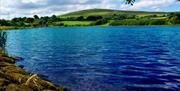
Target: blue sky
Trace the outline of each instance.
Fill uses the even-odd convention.
[[[180,11],[180,2],[176,2],[176,0],[136,0],[136,1],[133,6],[125,4],[125,0],[0,0],[0,18],[4,18],[6,19],[16,17],[22,17],[26,16],[27,17],[31,17],[36,14],[40,16],[49,16],[54,14],[59,15],[70,12],[75,11],[86,9],[92,9],[96,8],[105,9],[127,10],[136,11],[165,11],[163,12],[172,11],[170,12],[176,11]]]

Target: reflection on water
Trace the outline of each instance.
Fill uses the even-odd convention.
[[[0,31],[0,51],[1,53],[7,51],[5,49],[7,36],[7,33],[3,31]]]

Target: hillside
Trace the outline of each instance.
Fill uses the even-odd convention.
[[[54,15],[49,17],[50,16],[39,17],[36,15],[35,14],[33,18],[25,17],[14,18],[11,20],[0,20],[0,30],[3,29],[29,27],[35,27],[54,26],[130,26],[139,25],[143,26],[158,25],[180,25],[180,12],[155,12],[135,11],[126,11],[120,10],[100,9],[89,9],[87,10],[83,10],[69,13],[62,15],[57,15],[59,16]]]
[[[63,17],[72,17],[87,16],[93,15],[96,16],[96,15],[103,16],[108,16],[122,14],[128,14],[140,16],[156,15],[161,15],[168,14],[168,12],[151,12],[137,11],[129,11],[117,10],[103,9],[87,9],[89,10],[85,10],[77,11],[73,12],[62,15],[60,16]]]

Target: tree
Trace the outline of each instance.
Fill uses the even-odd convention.
[[[45,17],[41,17],[41,21],[42,19],[44,23],[48,22],[49,18],[48,16],[43,16]]]
[[[78,16],[76,20],[79,21],[83,21],[84,19],[84,17],[83,16],[79,16],[79,18]]]
[[[6,20],[2,19],[4,20],[0,20],[0,26],[10,26],[10,23]]]
[[[168,16],[169,23],[172,24],[180,24],[180,13],[170,13]]]
[[[103,18],[102,16],[89,16],[88,15],[87,20],[91,21],[95,21]]]
[[[136,0],[134,0],[126,0],[126,4],[131,4],[132,6],[135,1]]]
[[[56,15],[52,15],[50,20],[53,22],[55,22],[59,20]]]
[[[29,23],[33,23],[34,21],[34,19],[32,18],[26,18],[25,22]]]
[[[34,15],[34,19],[39,19],[38,15]]]
[[[52,15],[52,19],[56,19],[58,17],[56,15]]]
[[[102,25],[107,23],[109,22],[105,19],[99,19],[101,20],[97,20],[93,25]]]

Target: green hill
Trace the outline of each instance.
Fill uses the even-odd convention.
[[[155,15],[159,15],[157,16],[161,15],[168,14],[168,12],[151,12],[137,11],[129,11],[117,10],[103,9],[87,9],[89,10],[84,10],[68,13],[60,16],[63,17],[72,17],[87,16],[91,16],[89,15],[97,16],[95,15],[104,16],[109,16],[123,14],[128,14],[140,16],[144,16]]]
[[[90,25],[88,26],[99,25],[107,26],[120,25],[167,25],[180,24],[179,18],[179,14],[180,12],[155,12],[137,11],[126,11],[120,10],[102,9],[86,9],[88,10],[84,10],[72,12],[63,15],[57,16],[62,20],[54,23],[56,25],[74,26],[85,26]]]

